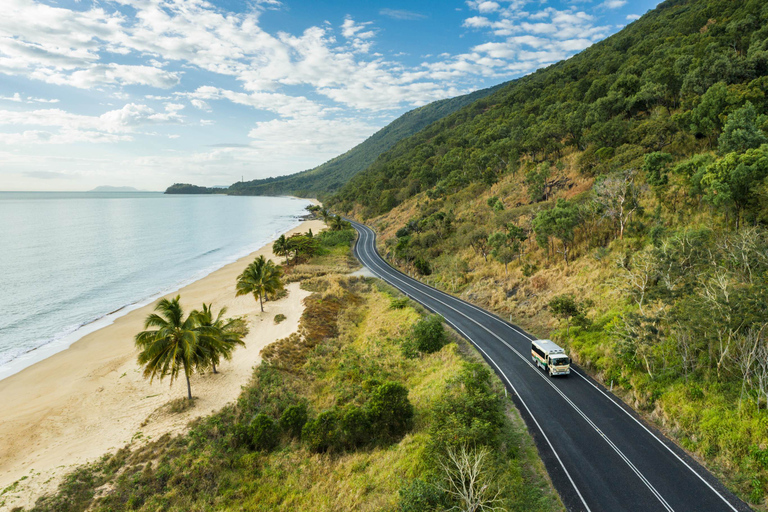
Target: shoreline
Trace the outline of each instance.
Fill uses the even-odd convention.
[[[18,354],[0,365],[0,382],[66,349],[84,337],[112,324],[120,318],[135,310],[155,302],[161,298],[170,295],[203,278],[262,249],[273,242],[282,234],[295,229],[308,219],[303,215],[296,217],[295,224],[286,230],[272,233],[267,241],[262,245],[253,244],[216,264],[199,270],[189,277],[166,287],[151,295],[141,298],[72,328],[66,328],[40,344],[24,352]],[[290,196],[284,196],[296,199],[303,199]],[[317,203],[312,198],[308,200]]]
[[[194,281],[114,318],[109,324],[86,334],[69,346],[0,380],[0,393],[4,403],[0,432],[0,490],[19,482],[13,489],[0,496],[0,510],[32,506],[36,498],[56,488],[61,478],[75,465],[85,463],[130,443],[141,443],[168,433],[183,432],[190,420],[219,409],[235,398],[252,373],[252,367],[260,362],[259,352],[266,345],[296,331],[303,308],[302,299],[310,293],[300,289],[298,282],[288,285],[288,296],[273,302],[266,302],[264,314],[252,296],[234,297],[236,277],[258,254],[278,260],[271,252],[272,240],[265,246]],[[186,396],[186,383],[183,378],[170,385],[168,379],[151,383],[143,377],[137,365],[133,336],[143,328],[143,321],[161,297],[181,295],[185,311],[200,307],[202,302],[213,302],[215,311],[228,306],[227,316],[245,316],[251,331],[245,339],[246,347],[236,349],[232,361],[223,361],[219,374],[194,375],[191,380],[195,406],[183,413],[172,414],[160,409],[171,400]],[[284,234],[321,230],[324,226],[320,220],[305,220]],[[288,318],[277,325],[273,320],[275,314],[283,314]]]

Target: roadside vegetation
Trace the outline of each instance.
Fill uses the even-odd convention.
[[[764,511],[768,487],[768,164],[768,5],[761,1],[667,1],[615,35],[571,58],[519,80],[402,141],[355,178],[330,201],[334,209],[366,220],[378,228],[380,249],[392,263],[427,282],[509,317],[542,337],[552,337],[568,347],[574,359],[708,465],[743,498]]]
[[[461,510],[477,510],[481,504],[511,511],[545,511],[562,510],[532,441],[511,402],[505,399],[501,383],[471,348],[446,331],[440,318],[428,315],[391,288],[375,280],[344,276],[355,268],[349,247],[355,232],[347,227],[314,235],[318,248],[315,256],[295,260],[284,269],[286,280],[300,279],[312,295],[307,298],[298,333],[264,347],[262,360],[238,400],[216,413],[193,422],[188,433],[128,446],[91,464],[82,466],[66,477],[57,494],[39,499],[34,511],[191,510],[358,510],[437,511],[459,506]],[[476,481],[472,494],[462,491],[457,475],[472,470]]]

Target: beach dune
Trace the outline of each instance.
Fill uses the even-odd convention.
[[[0,381],[0,489],[19,483],[0,497],[0,510],[31,506],[40,495],[55,490],[62,476],[78,464],[94,460],[131,442],[138,444],[158,437],[167,432],[182,432],[190,419],[213,412],[236,398],[260,359],[258,354],[264,346],[295,331],[303,308],[303,299],[310,294],[294,283],[287,286],[288,296],[277,301],[266,303],[264,314],[252,296],[235,297],[236,278],[255,257],[262,254],[276,260],[269,245],[167,296],[180,294],[186,312],[212,301],[216,311],[226,305],[229,316],[246,316],[250,329],[245,348],[236,349],[232,361],[222,363],[218,374],[194,375],[191,380],[192,393],[196,398],[194,407],[180,414],[164,413],[161,407],[171,400],[186,397],[186,383],[182,376],[171,387],[168,380],[149,382],[136,363],[135,334],[143,329],[143,322],[156,303],[131,311],[108,326],[85,336],[67,349]],[[322,230],[324,225],[319,221],[306,221],[288,233]],[[277,325],[273,320],[278,313],[288,318]]]

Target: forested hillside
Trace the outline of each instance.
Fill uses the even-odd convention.
[[[437,101],[408,112],[377,132],[360,144],[343,154],[315,168],[295,174],[273,178],[234,183],[227,191],[233,195],[270,195],[291,194],[303,197],[314,197],[323,196],[336,191],[356,174],[368,167],[380,154],[389,149],[399,141],[416,133],[432,123],[497,90],[498,86],[461,96]]]
[[[574,57],[516,81],[432,125],[383,154],[327,203],[337,210],[365,219],[379,229],[382,252],[394,263],[426,281],[512,318],[542,337],[550,336],[567,346],[576,360],[705,462],[744,498],[764,510],[768,481],[768,140],[768,3],[761,0],[669,0],[613,36]]]

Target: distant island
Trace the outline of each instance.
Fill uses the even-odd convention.
[[[165,194],[212,194],[217,193],[224,194],[227,192],[227,188],[212,188],[183,183],[176,183],[166,189]]]
[[[133,187],[127,186],[99,186],[89,191],[90,192],[144,192]]]

